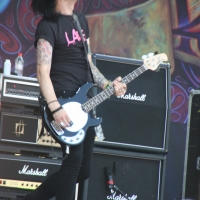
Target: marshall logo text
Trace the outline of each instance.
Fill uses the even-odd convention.
[[[39,171],[39,168],[38,168],[35,170],[31,169],[33,168],[29,169],[28,170],[29,166],[30,165],[24,165],[23,169],[18,171],[19,174],[29,175],[36,176],[47,176],[47,174],[49,170],[47,169],[42,170],[44,171]]]
[[[146,100],[146,96],[148,95],[144,94],[140,95],[142,96],[137,96],[137,93],[136,93],[133,95],[131,95],[130,93],[126,95],[119,96],[116,98],[120,98],[130,100],[141,101],[145,101]]]
[[[120,193],[118,196],[116,192],[110,192],[113,193],[109,196],[107,196],[107,200],[128,200],[126,199],[131,200],[136,200],[137,199],[137,195],[132,195],[131,197],[127,197],[127,194],[126,197],[122,196]]]

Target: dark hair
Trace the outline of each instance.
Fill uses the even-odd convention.
[[[55,9],[56,5],[56,0],[32,0],[31,6],[32,8],[34,13],[37,14],[42,15],[45,19],[50,20],[56,20],[58,18],[59,14],[60,13],[56,13]]]

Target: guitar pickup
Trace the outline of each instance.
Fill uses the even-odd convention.
[[[53,121],[50,123],[52,127],[57,134],[58,136],[59,134],[59,136],[64,134],[64,132],[62,128],[54,121]]]

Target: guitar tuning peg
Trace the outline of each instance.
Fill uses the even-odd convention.
[[[155,55],[153,54],[155,53],[149,53],[148,56],[149,58]]]
[[[140,58],[145,59],[149,56],[145,55],[144,55]]]

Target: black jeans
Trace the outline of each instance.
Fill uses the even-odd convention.
[[[83,181],[89,177],[91,169],[91,162],[94,142],[95,132],[93,126],[87,130],[86,136],[84,140],[81,144],[74,146],[70,146],[70,154],[63,160],[59,171],[51,175],[34,191],[25,197],[25,200],[48,200],[53,197],[56,197],[56,200],[73,200],[75,192],[76,183]],[[65,156],[65,146],[61,146],[63,152],[63,156]],[[64,93],[68,96],[74,96],[70,94]],[[66,97],[65,95],[61,97]],[[58,97],[61,95],[57,95]]]
[[[83,181],[89,177],[91,169],[91,161],[93,149],[94,139],[94,130],[93,128],[89,128],[86,135],[85,140],[81,144],[74,146],[70,147],[70,153],[67,158],[63,161],[59,171],[51,175],[34,191],[25,198],[25,200],[48,200],[53,197],[56,197],[56,200],[73,200],[73,199],[75,192],[76,183]]]

